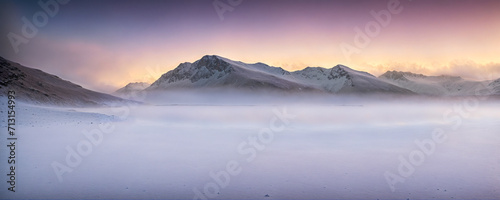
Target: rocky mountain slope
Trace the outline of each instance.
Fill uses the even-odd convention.
[[[0,89],[1,95],[6,95],[8,90],[14,90],[16,95],[16,100],[40,104],[58,105],[65,106],[96,106],[120,103],[124,103],[127,101],[111,95],[89,90],[73,83],[62,79],[54,75],[49,74],[40,70],[23,66],[0,57]]]

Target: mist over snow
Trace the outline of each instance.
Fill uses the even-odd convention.
[[[88,198],[193,199],[199,192],[204,198],[227,199],[415,199],[468,199],[475,198],[490,199],[499,197],[500,143],[500,109],[497,99],[455,99],[377,98],[362,96],[340,97],[318,96],[307,103],[307,97],[284,96],[283,101],[274,101],[270,95],[240,96],[186,93],[174,95],[167,101],[152,101],[146,105],[139,105],[93,108],[66,108],[37,106],[21,103],[17,107],[18,157],[17,172],[18,186],[16,193],[0,191],[2,198]],[[61,182],[53,166],[56,162],[69,168],[71,172],[59,173]],[[86,134],[102,132],[102,139],[94,145]],[[386,177],[387,172],[405,181],[393,183],[394,192]],[[80,163],[72,157],[69,164],[66,160],[72,149],[81,158]],[[444,138],[439,144],[433,138],[436,130],[441,130],[440,139]],[[6,103],[3,97],[1,114],[5,114]],[[422,148],[416,142],[433,142]],[[190,102],[185,99],[200,99],[202,95],[208,98]],[[90,151],[82,144],[92,144]]]

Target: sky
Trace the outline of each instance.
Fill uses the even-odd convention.
[[[291,71],[303,69],[308,66],[318,66],[328,68],[341,64],[378,76],[389,70],[408,71],[429,75],[454,75],[476,80],[496,79],[500,77],[500,1],[496,0],[291,0],[183,0],[176,1],[76,0],[44,0],[34,1],[12,0],[0,0],[0,15],[2,19],[0,26],[0,56],[29,67],[37,68],[96,91],[112,92],[130,82],[152,82],[168,71],[173,69],[183,62],[193,62],[205,55],[216,55],[248,63],[261,62]]]

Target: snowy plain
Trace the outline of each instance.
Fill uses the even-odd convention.
[[[51,199],[55,198],[184,199],[203,198],[212,199],[473,199],[500,199],[500,106],[498,100],[467,99],[440,100],[414,100],[372,101],[364,99],[335,100],[310,103],[273,102],[268,104],[234,103],[201,104],[189,103],[135,105],[103,108],[70,108],[38,106],[20,103],[16,107],[17,132],[18,136],[16,172],[16,193],[9,192],[4,180],[0,196],[7,199],[28,198]],[[415,142],[431,141],[437,129],[442,141],[421,148]],[[385,175],[389,173],[399,176],[404,181],[393,184],[393,191]],[[7,103],[2,97],[2,135],[4,135]],[[54,162],[68,167],[72,171],[57,175]],[[68,148],[79,154],[80,160],[73,157],[67,162]],[[102,138],[94,137],[95,145],[85,134],[93,131],[95,137],[100,130]],[[402,174],[398,171],[402,162],[400,158],[409,162]],[[2,173],[7,174],[6,159],[0,163]],[[6,137],[1,136],[2,149],[6,148]],[[2,157],[8,157],[8,152],[2,150]]]

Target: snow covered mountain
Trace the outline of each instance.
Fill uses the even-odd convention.
[[[44,104],[68,106],[94,106],[118,103],[124,103],[127,101],[114,96],[89,90],[68,81],[62,79],[54,75],[49,74],[40,70],[26,67],[0,57],[0,89],[1,95],[6,95],[8,90],[14,90],[16,95],[16,100],[21,101]]]
[[[420,94],[436,96],[462,96],[475,95],[478,91],[482,92],[479,94],[486,94],[485,90],[488,90],[489,81],[474,81],[466,80],[460,77],[456,76],[448,76],[444,75],[438,76],[429,76],[407,72],[389,71],[378,77],[387,82],[401,87],[406,88],[416,93]],[[493,82],[490,85],[493,89],[495,86]]]
[[[499,79],[492,81],[488,84],[488,90],[491,94],[496,95],[500,95],[500,77]]]
[[[330,69],[315,67],[309,67],[299,71],[289,72],[279,67],[273,67],[262,63],[248,64],[213,55],[208,55],[193,63],[182,63],[176,68],[164,74],[148,88],[145,90],[161,90],[179,88],[216,88],[220,87],[231,88],[264,89],[270,89],[286,91],[317,91],[331,93],[376,93],[374,92],[405,94],[412,94],[413,92],[380,80],[374,76],[368,73],[354,70],[342,65],[338,65]]]
[[[250,89],[254,90],[257,89],[284,90],[289,91],[312,90],[314,89],[289,80],[282,77],[290,76],[290,73],[280,68],[272,67],[262,63],[250,64],[234,61],[218,56],[212,55],[208,55],[193,63],[182,63],[176,68],[164,74],[148,88],[145,90],[158,90],[188,88],[227,88]]]
[[[330,69],[327,69],[319,67],[308,67],[302,70],[292,72],[292,76],[300,83],[332,93],[389,93],[412,94],[413,92],[380,80],[376,77],[366,72],[358,71],[352,69],[346,66],[338,65]]]
[[[123,87],[117,90],[112,94],[121,97],[129,95],[132,93],[144,90],[145,89],[151,85],[151,84],[144,82],[132,82],[134,83],[130,83]]]

